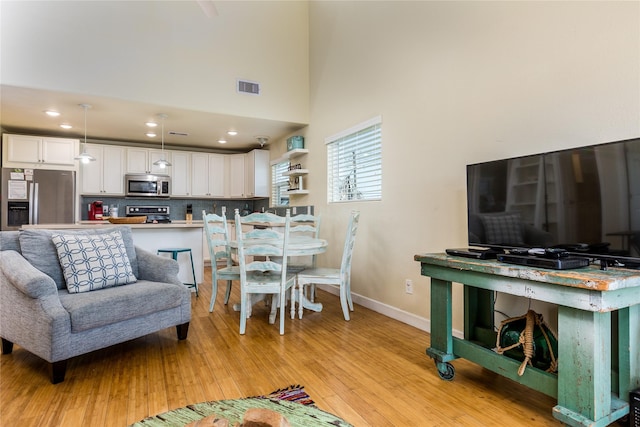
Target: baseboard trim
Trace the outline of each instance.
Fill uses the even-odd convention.
[[[352,299],[354,303],[362,306],[393,319],[417,328],[426,332],[430,332],[430,320],[426,318],[405,311],[358,294],[352,293]],[[328,285],[317,285],[318,288],[334,295],[339,295],[339,288]],[[455,329],[453,331],[453,335],[459,338],[465,337],[463,331]]]

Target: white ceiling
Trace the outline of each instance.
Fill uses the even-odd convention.
[[[302,128],[303,124],[179,109],[168,106],[147,104],[102,97],[2,85],[0,89],[0,126],[6,132],[68,137],[84,139],[84,110],[79,104],[89,104],[93,107],[87,111],[87,139],[134,143],[161,144],[160,127],[156,128],[157,137],[151,138],[144,135],[148,129],[145,125],[146,121],[154,120],[160,123],[159,114],[166,114],[164,142],[166,147],[190,147],[217,150],[244,151],[259,147],[256,136],[267,136],[269,140],[266,145]],[[43,113],[48,109],[54,109],[62,114],[58,117],[52,118]],[[60,123],[68,123],[74,127],[68,131],[59,127]],[[234,130],[239,133],[235,136],[227,136],[227,130]],[[172,131],[189,134],[187,136],[169,135]],[[216,142],[223,137],[228,141],[225,145]]]

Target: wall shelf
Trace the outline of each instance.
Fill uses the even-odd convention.
[[[289,191],[286,191],[286,194],[290,195],[303,194],[309,194],[309,191],[307,190],[293,190]]]
[[[309,170],[307,169],[294,169],[283,173],[282,175],[287,176],[300,176],[305,175],[309,173]]]
[[[303,155],[308,154],[309,150],[307,149],[294,149],[284,153],[281,157],[272,162],[272,164],[284,162],[284,161]]]

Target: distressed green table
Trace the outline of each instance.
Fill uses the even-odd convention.
[[[512,265],[492,261],[453,257],[443,254],[418,254],[413,258],[421,264],[421,275],[431,277],[431,344],[426,353],[435,360],[441,379],[453,379],[455,372],[451,361],[459,357],[467,359],[522,384],[556,398],[558,403],[553,409],[554,417],[569,426],[606,426],[629,413],[629,392],[640,386],[640,271],[611,268],[607,271],[601,271],[596,267],[560,271]],[[496,340],[493,309],[494,291],[558,304],[558,374],[552,374],[528,366],[523,376],[516,375],[520,362],[494,352]],[[464,339],[452,336],[452,282],[464,284]]]

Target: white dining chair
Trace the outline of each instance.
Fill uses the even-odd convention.
[[[291,217],[290,234],[292,238],[303,236],[306,236],[318,239],[320,231],[320,223],[321,219],[320,215],[315,216],[310,214],[299,214]],[[316,263],[316,254],[306,256],[290,257],[287,267],[288,271],[296,273],[308,268],[315,267]]]
[[[227,280],[224,304],[228,304],[232,287],[232,280],[240,281],[240,270],[239,266],[233,264],[229,245],[230,239],[227,220],[225,215],[220,216],[216,214],[208,214],[203,209],[202,214],[205,234],[211,262],[212,284],[212,292],[209,309],[209,312],[213,312],[218,290],[218,280]],[[218,268],[220,263],[224,266]]]
[[[290,213],[287,209],[285,217],[269,213],[254,213],[241,218],[237,208],[235,212],[236,230],[236,240],[240,273],[241,293],[240,314],[240,334],[245,334],[247,318],[251,315],[252,296],[258,294],[272,294],[271,309],[269,317],[269,323],[275,323],[278,307],[280,312],[280,335],[284,334],[284,327],[285,309],[287,301],[287,292],[291,290],[295,282],[295,274],[287,272],[288,247],[290,232]],[[248,224],[254,227],[248,232],[243,232],[243,226]]]
[[[350,320],[349,311],[353,311],[353,305],[350,287],[352,257],[358,225],[360,215],[359,211],[352,211],[347,229],[341,264],[340,268],[313,267],[303,270],[297,274],[297,285],[299,296],[299,301],[302,301],[305,291],[305,286],[310,286],[309,293],[309,299],[313,301],[315,290],[315,285],[331,285],[339,287],[339,292],[342,309],[345,320]],[[303,315],[303,307],[301,303],[299,306],[299,318],[301,319]]]

